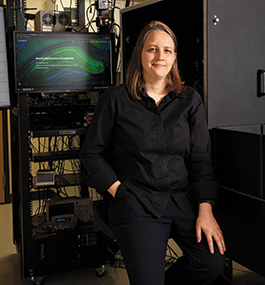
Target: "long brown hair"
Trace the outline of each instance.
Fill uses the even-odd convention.
[[[141,91],[145,84],[142,74],[142,68],[141,55],[144,45],[146,39],[149,34],[154,31],[159,31],[166,32],[172,39],[174,43],[175,49],[176,54],[177,52],[177,41],[176,37],[174,33],[168,26],[161,22],[157,21],[152,21],[144,27],[140,34],[138,38],[131,57],[128,67],[126,77],[126,85],[131,95],[134,99],[141,99]],[[166,80],[166,88],[168,92],[174,92],[179,95],[184,89],[184,82],[182,82],[180,76],[177,63],[177,56],[171,68],[171,70],[168,74]]]

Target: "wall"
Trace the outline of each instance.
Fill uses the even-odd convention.
[[[52,0],[44,0],[40,1],[32,0],[28,0],[26,1],[27,5],[27,8],[36,8],[36,10],[28,10],[27,13],[34,14],[38,12],[40,10],[54,10],[54,6],[59,11],[63,11],[63,8],[61,4],[62,3],[65,8],[69,8],[71,3],[72,8],[76,7],[76,0],[63,0],[61,1],[57,0],[55,6],[52,2]],[[116,7],[122,8],[126,7],[125,6],[126,1],[116,1]],[[115,9],[115,22],[120,25],[119,16],[119,9]],[[86,9],[92,4],[96,2],[93,0],[85,0],[85,9]],[[34,21],[29,21],[29,26],[33,31],[34,27]],[[145,2],[147,0],[139,0],[137,1],[131,1],[131,3]]]

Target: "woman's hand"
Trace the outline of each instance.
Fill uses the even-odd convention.
[[[114,197],[115,197],[117,190],[121,183],[120,181],[117,181],[113,183],[107,191]]]
[[[213,254],[214,252],[214,244],[213,246],[214,239],[216,243],[220,253],[222,254],[226,251],[225,244],[222,232],[212,212],[212,207],[210,203],[204,202],[199,205],[199,212],[196,225],[196,235],[198,243],[201,241],[202,237],[202,233],[203,231],[205,235],[208,243],[210,252]]]

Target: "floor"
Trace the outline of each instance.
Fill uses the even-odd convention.
[[[18,255],[12,241],[12,204],[0,204],[0,231],[1,235],[0,244],[0,285],[32,285],[34,283],[28,279],[21,280],[20,275],[20,263]],[[35,280],[43,285],[91,285],[89,284],[98,285],[127,285],[129,284],[125,269],[119,268],[114,268],[109,265],[103,277],[97,277],[94,270],[90,268],[85,269],[73,270],[54,274],[47,276],[43,279]],[[234,262],[233,263],[233,285],[265,285],[265,278],[260,276],[240,265]],[[178,248],[173,249],[178,253]]]

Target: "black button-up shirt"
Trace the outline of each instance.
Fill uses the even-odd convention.
[[[142,100],[134,100],[129,94],[125,85],[121,85],[107,90],[100,96],[99,101],[80,154],[80,158],[90,174],[89,186],[95,188],[101,193],[107,190],[115,181],[120,180],[129,190],[135,194],[144,206],[156,216],[160,218],[171,194],[177,203],[181,210],[185,211],[191,207],[194,202],[198,203],[204,200],[213,200],[217,193],[217,186],[214,181],[213,171],[211,161],[209,133],[205,117],[205,111],[201,97],[192,87],[186,87],[186,93],[179,95],[170,92],[157,106],[154,100],[143,91]]]

